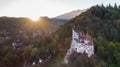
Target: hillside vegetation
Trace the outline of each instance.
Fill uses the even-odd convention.
[[[19,18],[11,17],[0,17],[0,67],[26,67],[28,64],[28,66],[32,66],[32,62],[36,62],[37,63],[40,57],[44,61],[49,58],[50,55],[53,55],[51,50],[53,50],[54,49],[50,49],[54,46],[51,47],[52,35],[55,30],[56,32],[56,29],[62,24],[55,21],[54,21],[46,17],[41,17],[40,20],[36,21],[33,21],[28,18],[22,18],[24,17]],[[48,36],[50,35],[51,37]]]
[[[114,7],[110,5],[106,6],[102,5],[101,6],[97,5],[92,7],[78,16],[72,19],[60,27],[61,23],[57,23],[57,22],[46,17],[41,17],[39,21],[33,21],[27,18],[22,18],[4,17],[0,17],[0,67],[22,67],[26,65],[27,66],[32,66],[33,61],[34,62],[36,63],[35,67],[39,67],[41,66],[38,62],[39,59],[42,59],[43,63],[44,63],[42,67],[90,67],[120,67],[120,35],[120,6],[118,7],[115,3]],[[75,52],[70,56],[70,62],[67,64],[63,64],[63,60],[68,49],[70,48],[72,36],[72,27],[75,26],[75,30],[77,31],[81,31],[86,32],[91,35],[92,38],[94,43],[95,54],[88,58],[85,53],[83,54],[79,54]],[[56,33],[51,33],[54,32]]]
[[[99,5],[94,6],[89,9],[85,12],[84,12],[80,15],[72,19],[68,22],[61,26],[56,32],[56,36],[58,36],[58,38],[59,44],[63,45],[61,47],[65,49],[68,49],[70,46],[72,31],[72,27],[74,26],[76,27],[76,31],[80,31],[87,32],[91,35],[94,42],[95,54],[95,56],[90,59],[86,59],[86,61],[83,55],[80,59],[79,56],[80,55],[74,55],[69,59],[73,60],[68,64],[68,67],[72,66],[73,67],[80,67],[78,66],[85,67],[120,67],[120,35],[120,6],[118,7],[115,3],[114,7],[109,4],[109,5],[105,7],[104,5],[99,6]],[[94,62],[94,61],[95,57],[97,61]],[[67,67],[67,65],[64,66]],[[64,53],[63,55],[65,55]],[[77,57],[79,58],[76,58]],[[82,61],[83,60],[85,61]]]
[[[62,24],[58,22],[50,19],[47,17],[42,17],[37,21],[32,21],[31,19],[23,17],[19,18],[11,17],[0,17],[0,31],[7,30],[9,32],[13,32],[11,31],[15,32],[16,29],[16,31],[19,30],[29,32],[27,31],[31,32],[29,31],[34,32],[37,30],[41,30],[40,31],[45,33],[49,32],[53,32]]]

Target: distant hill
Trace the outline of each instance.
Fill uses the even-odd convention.
[[[41,27],[41,29],[42,29],[47,32],[48,31],[52,31],[50,32],[54,31],[53,32],[57,30],[63,23],[62,23],[58,21],[53,20],[47,17],[40,17],[40,20],[38,22],[39,27]],[[42,25],[41,26],[41,24],[42,24]]]
[[[86,9],[82,10],[77,10],[66,13],[53,18],[54,19],[58,20],[61,21],[59,20],[63,21],[67,21],[81,14],[81,13],[86,11]]]
[[[52,33],[58,29],[56,28],[58,28],[63,24],[58,22],[59,21],[55,21],[51,19],[50,19],[47,17],[41,17],[40,20],[36,21],[32,21],[31,19],[23,17],[19,18],[13,17],[0,17],[0,34],[1,36],[3,32],[8,33],[10,33],[6,36],[10,35],[8,36],[14,35],[19,33],[19,31],[21,31],[25,33],[26,34],[32,34],[37,32],[38,30],[40,34],[41,33],[46,33],[47,34]]]

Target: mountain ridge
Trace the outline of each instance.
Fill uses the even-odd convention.
[[[81,14],[81,13],[86,11],[88,9],[85,9],[81,10],[76,10],[62,14],[53,18],[54,19],[66,21],[68,21],[73,18]]]

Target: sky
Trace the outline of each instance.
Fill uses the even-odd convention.
[[[95,5],[98,4],[102,4],[107,5],[109,4],[114,5],[114,3],[117,3],[117,5],[120,5],[120,0],[0,0],[0,16],[18,17],[28,17],[34,20],[36,20],[41,16],[46,16],[51,17],[49,18],[55,17],[62,14],[75,10],[76,10],[80,9],[79,10],[90,8],[90,7]]]

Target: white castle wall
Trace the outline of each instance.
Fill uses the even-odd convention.
[[[75,50],[77,53],[81,53],[81,54],[85,52],[86,53],[88,57],[92,57],[90,56],[94,54],[94,47],[93,42],[89,45],[88,46],[88,42],[91,42],[93,40],[89,40],[85,39],[84,40],[83,39],[84,43],[80,42],[79,43],[75,41],[77,40],[74,39],[79,39],[80,41],[80,37],[79,36],[80,34],[82,36],[81,32],[79,35],[77,34],[79,33],[76,33],[73,29],[72,32],[72,41],[70,49],[68,50],[64,60],[65,63],[68,63],[69,59],[69,57]]]

